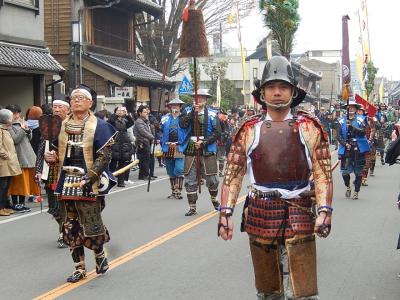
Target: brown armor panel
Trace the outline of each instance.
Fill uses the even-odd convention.
[[[279,265],[279,255],[277,249],[266,249],[266,245],[261,245],[255,244],[250,239],[250,247],[254,269],[255,277],[255,285],[258,292],[266,294],[274,293],[278,294],[282,293],[282,282],[281,277],[282,277]]]
[[[318,294],[317,283],[316,256],[315,236],[313,235],[300,238],[286,239],[286,247],[288,256],[290,277],[294,295],[296,298],[313,296]]]
[[[292,119],[281,122],[265,122],[261,125],[259,143],[251,155],[252,161],[252,168],[256,183],[260,185],[275,183],[282,183],[306,181],[308,180],[310,173],[304,146],[301,142],[298,130]]]

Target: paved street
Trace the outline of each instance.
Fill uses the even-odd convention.
[[[56,249],[57,230],[56,224],[47,213],[34,214],[39,208],[19,219],[0,219],[1,245],[0,249],[1,277],[2,281],[0,299],[31,299],[49,292],[47,300],[60,295],[59,299],[141,299],[145,300],[162,299],[230,299],[234,300],[255,299],[254,280],[246,235],[238,231],[242,202],[235,213],[236,231],[232,242],[223,242],[216,237],[216,217],[205,192],[200,196],[198,215],[191,218],[183,216],[187,209],[186,200],[174,200],[166,199],[169,189],[169,181],[164,179],[166,170],[157,168],[161,179],[154,182],[148,194],[143,183],[138,181],[124,189],[115,189],[113,194],[108,197],[103,219],[111,234],[111,242],[106,245],[112,269],[103,276],[95,277],[92,273],[81,285],[64,285],[66,277],[71,273],[73,265],[68,249]],[[321,300],[338,299],[400,299],[400,287],[397,275],[400,271],[400,256],[396,248],[399,225],[400,213],[394,205],[399,189],[399,165],[390,167],[378,165],[374,176],[368,180],[369,186],[361,189],[359,201],[345,199],[343,185],[337,169],[334,174],[335,185],[333,230],[328,240],[318,240],[318,269],[320,296]],[[87,251],[88,270],[94,270],[93,254]],[[132,178],[138,177],[136,172]]]

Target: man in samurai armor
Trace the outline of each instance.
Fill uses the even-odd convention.
[[[352,200],[357,200],[362,182],[363,171],[366,161],[365,157],[370,150],[369,142],[366,136],[366,124],[363,116],[359,116],[356,112],[360,105],[353,100],[350,100],[346,106],[348,113],[338,120],[338,127],[337,138],[339,142],[339,148],[338,153],[341,164],[341,173],[346,187],[345,198],[351,198],[350,174],[355,173],[354,186],[354,192],[352,196]]]
[[[198,197],[197,193],[199,181],[203,178],[206,180],[206,185],[209,191],[212,203],[215,209],[218,209],[219,205],[217,198],[219,181],[217,176],[218,170],[216,154],[217,150],[217,141],[220,136],[221,132],[220,124],[216,113],[218,112],[206,106],[207,99],[212,96],[203,89],[199,89],[197,93],[197,105],[195,100],[193,106],[187,106],[180,116],[180,127],[185,129],[185,137],[183,146],[185,157],[185,166],[184,170],[185,180],[185,187],[188,199],[189,210],[184,216],[191,216],[197,214],[196,204]],[[194,117],[197,112],[198,118]]]
[[[332,138],[332,145],[335,145],[335,150],[339,149],[338,148],[337,134],[338,128],[338,120],[340,119],[341,115],[341,113],[340,104],[336,103],[338,104],[335,104],[334,109],[332,112],[331,117]]]
[[[44,185],[46,193],[48,200],[48,213],[51,214],[56,221],[59,227],[59,236],[57,242],[58,248],[65,248],[66,246],[63,239],[62,229],[62,225],[60,217],[59,206],[58,200],[56,199],[55,192],[57,184],[58,170],[58,164],[56,161],[55,163],[48,165],[48,173],[47,177],[44,181]],[[69,102],[65,101],[65,97],[58,97],[62,100],[55,99],[52,103],[52,114],[60,117],[61,120],[64,120],[67,116],[70,110]],[[36,165],[36,179],[39,183],[42,180],[42,176],[44,164],[44,157],[46,146],[46,140],[42,138],[40,142],[37,156]]]
[[[385,165],[384,157],[385,147],[385,129],[387,125],[386,117],[382,112],[378,111],[376,115],[377,122],[376,123],[376,132],[375,136],[376,142],[376,151],[379,153],[382,166],[383,165]],[[375,160],[373,164],[375,168]]]
[[[359,107],[357,111],[357,115],[363,118],[364,118],[365,134],[368,141],[370,147],[370,151],[366,153],[365,154],[365,164],[362,173],[362,186],[368,186],[367,181],[368,176],[371,163],[371,160],[373,156],[373,150],[374,140],[373,138],[375,134],[375,123],[373,119],[368,116],[368,112],[362,104],[359,104]]]
[[[257,299],[318,299],[316,261],[315,232],[321,237],[327,237],[330,231],[332,207],[332,176],[328,137],[317,119],[303,111],[299,111],[293,116],[291,110],[303,100],[306,94],[302,89],[297,88],[291,65],[285,57],[275,55],[266,64],[261,81],[253,94],[257,102],[262,105],[263,111],[242,123],[234,137],[228,159],[221,195],[220,217],[218,227],[218,234],[225,240],[231,240],[233,233],[232,216],[246,171],[250,175],[251,188],[245,202],[242,220],[241,230],[248,233],[255,276],[255,284],[257,291]],[[313,189],[310,180],[311,174],[314,179]],[[316,203],[316,215],[312,210]]]
[[[75,271],[67,278],[67,282],[78,282],[86,277],[86,272],[84,246],[94,251],[97,275],[105,273],[109,268],[103,244],[110,240],[109,232],[103,223],[101,213],[105,205],[104,196],[112,186],[116,184],[116,180],[108,170],[108,166],[111,159],[111,147],[116,131],[112,125],[95,117],[90,109],[95,101],[93,100],[95,93],[84,88],[79,88],[72,91],[70,104],[72,113],[63,121],[57,143],[57,154],[53,151],[45,153],[45,160],[50,163],[58,161],[59,168],[58,173],[58,182],[56,192],[59,201],[63,235],[64,242],[69,246],[75,266]]]
[[[167,104],[171,112],[165,115],[161,119],[161,129],[162,133],[161,144],[163,154],[165,158],[165,163],[171,186],[171,194],[168,198],[182,199],[182,191],[184,178],[183,176],[184,166],[183,141],[184,143],[185,134],[184,130],[179,127],[179,118],[181,106],[185,103],[178,98],[172,100]]]

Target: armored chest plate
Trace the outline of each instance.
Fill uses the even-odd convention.
[[[298,129],[293,120],[279,122],[271,122],[265,121],[260,128],[260,136],[258,145],[251,155],[253,173],[257,185],[264,186],[270,188],[283,188],[291,190],[303,187],[308,181],[310,173],[304,146],[301,141]]]

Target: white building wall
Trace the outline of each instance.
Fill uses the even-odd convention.
[[[0,34],[2,34],[19,38],[22,38],[34,40],[44,40],[44,21],[43,0],[40,0],[39,7],[40,10],[38,15],[35,15],[35,11],[30,9],[19,7],[20,6],[11,5],[6,2],[4,4],[0,9]]]
[[[0,106],[4,107],[10,104],[16,104],[20,105],[22,112],[21,113],[24,118],[26,110],[33,105],[33,98],[34,94],[33,83],[33,76],[14,76],[5,77],[0,76]]]

